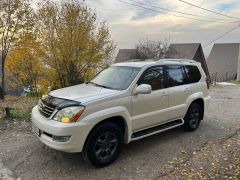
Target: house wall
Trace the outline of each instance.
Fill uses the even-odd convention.
[[[207,58],[207,62],[211,78],[215,81],[215,80],[221,82],[221,81],[225,81],[234,80],[239,71],[239,49],[240,44],[238,43],[227,43],[225,44],[215,44],[212,49],[208,59]]]
[[[237,80],[240,81],[240,46],[239,44],[239,49],[238,62],[238,67],[237,76]]]

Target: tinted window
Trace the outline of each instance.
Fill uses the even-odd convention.
[[[168,83],[168,87],[171,87],[185,84],[186,82],[185,74],[184,70],[182,66],[168,66],[167,68],[167,72],[168,78],[167,76]]]
[[[198,82],[201,78],[201,73],[200,73],[198,68],[196,66],[192,66],[188,65],[186,67],[185,65],[185,70],[187,75],[188,83],[193,83]]]
[[[140,80],[139,85],[142,84],[148,84],[152,86],[152,90],[155,90],[164,88],[164,84],[163,71],[163,67],[153,67],[155,68],[151,68],[145,71],[145,72]]]

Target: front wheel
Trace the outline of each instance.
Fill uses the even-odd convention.
[[[183,127],[185,131],[193,131],[197,129],[198,128],[201,121],[201,118],[203,114],[203,111],[200,105],[196,103],[192,103],[194,104],[191,104],[189,108],[185,117],[184,118],[184,122],[185,120]]]
[[[110,122],[107,122],[99,125],[95,128],[93,130],[87,139],[83,151],[83,158],[86,160],[91,162],[94,166],[99,167],[103,167],[108,165],[115,161],[119,155],[121,151],[123,143],[123,133],[121,129],[116,125]]]

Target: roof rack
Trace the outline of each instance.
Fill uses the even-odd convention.
[[[155,60],[152,59],[132,59],[125,61],[126,62],[151,62]]]
[[[194,63],[198,63],[198,62],[194,60],[184,59],[161,59],[156,62],[164,61],[177,62],[183,62]]]

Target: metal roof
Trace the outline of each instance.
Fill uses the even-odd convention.
[[[183,43],[179,44],[170,44],[168,52],[166,54],[166,58],[169,59],[191,59],[201,63],[201,65],[207,76],[209,76],[209,73],[207,65],[205,59],[201,44],[199,43]],[[115,61],[116,63],[130,61],[128,60],[135,59],[139,59],[138,54],[136,49],[120,49],[118,53]]]
[[[207,76],[209,77],[209,73],[207,65],[204,54],[202,48],[201,44],[199,43],[181,43],[179,44],[170,44],[169,49],[166,55],[166,58],[183,59],[191,59],[201,63],[201,65]]]
[[[117,56],[115,60],[116,63],[123,62],[133,59],[138,59],[137,49],[119,49]]]
[[[166,56],[168,58],[180,58],[193,59],[198,49],[201,44],[199,43],[184,43],[180,44],[170,44],[169,49]]]

